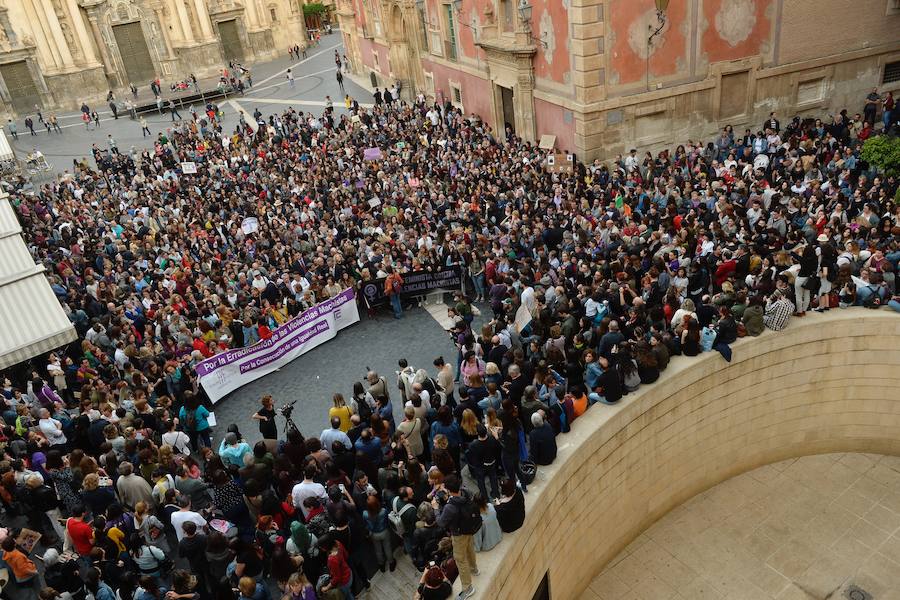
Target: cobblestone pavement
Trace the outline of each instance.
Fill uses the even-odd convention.
[[[426,369],[432,376],[436,372],[431,362],[441,354],[449,362],[456,360],[456,350],[448,335],[424,309],[416,307],[406,312],[403,319],[395,320],[386,310],[371,320],[362,313],[360,322],[340,332],[336,338],[321,345],[298,358],[278,371],[236,390],[215,405],[218,435],[222,436],[228,424],[236,422],[250,443],[260,439],[257,424],[249,419],[257,408],[259,399],[264,394],[272,395],[277,406],[296,399],[293,419],[304,435],[317,435],[328,426],[328,410],[332,405],[332,397],[335,392],[350,396],[354,382],[363,380],[368,366],[385,377],[391,387],[391,396],[396,419],[401,419],[399,392],[395,385],[398,359],[406,358],[412,366]],[[279,435],[284,431],[284,419],[278,418]]]

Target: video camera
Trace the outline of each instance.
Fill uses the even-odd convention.
[[[289,419],[297,401],[296,399],[287,403],[276,409],[276,412],[285,418]]]

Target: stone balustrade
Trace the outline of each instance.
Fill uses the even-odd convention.
[[[574,423],[571,432],[558,437],[559,455],[554,465],[540,468],[536,482],[528,488],[526,521],[520,531],[507,535],[494,550],[477,555],[481,574],[475,578],[479,598],[529,600],[547,573],[551,599],[558,600],[576,599],[606,564],[656,520],[689,498],[739,473],[786,458],[820,453],[857,451],[900,455],[900,315],[888,310],[873,311],[859,308],[793,318],[787,329],[737,341],[730,364],[716,351],[696,357],[675,357],[656,383],[642,386],[615,406],[596,405]]]

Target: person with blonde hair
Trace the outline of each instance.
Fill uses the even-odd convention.
[[[293,574],[288,578],[286,592],[281,600],[316,600],[316,595],[314,586],[309,581],[301,569]]]
[[[479,423],[477,417],[472,409],[468,408],[463,410],[460,426],[461,434],[463,441],[464,448],[468,446],[469,443],[478,437],[477,432],[477,427]]]
[[[104,514],[108,506],[116,501],[116,495],[111,486],[100,486],[100,476],[96,473],[90,473],[83,478],[80,494],[85,505],[92,514]]]
[[[353,413],[347,405],[343,396],[340,392],[333,395],[333,406],[329,410],[329,420],[335,417],[340,418],[340,431],[346,433],[351,427],[351,421],[350,419]]]
[[[154,546],[166,553],[170,552],[170,548],[164,530],[164,524],[154,515],[150,511],[148,504],[142,500],[136,503],[133,516],[135,529],[141,536],[146,544]]]

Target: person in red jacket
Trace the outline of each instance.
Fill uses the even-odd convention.
[[[388,275],[384,283],[384,292],[390,299],[394,314],[394,319],[400,319],[402,315],[401,293],[403,285],[403,278],[390,265],[386,270]]]
[[[319,541],[319,547],[321,551],[327,555],[327,567],[330,580],[328,584],[322,587],[322,592],[326,592],[331,589],[337,589],[343,593],[345,600],[353,600],[354,597],[351,590],[352,578],[352,573],[348,561],[348,554],[342,543],[329,535],[325,535]]]

